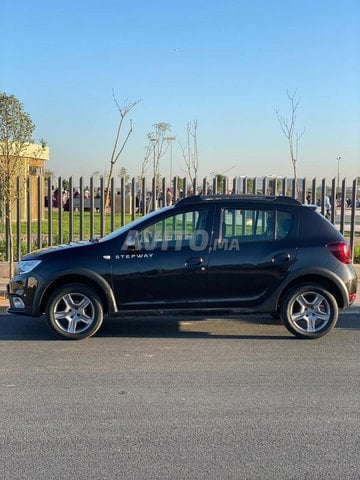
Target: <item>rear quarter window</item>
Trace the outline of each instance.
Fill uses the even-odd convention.
[[[276,238],[277,240],[281,240],[287,237],[291,229],[293,221],[293,214],[289,212],[283,211],[277,211],[276,230]]]

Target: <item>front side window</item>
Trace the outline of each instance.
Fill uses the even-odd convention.
[[[157,248],[166,249],[180,249],[184,247],[193,247],[196,249],[208,243],[206,225],[208,213],[208,209],[201,209],[197,210],[193,210],[180,213],[166,217],[150,225],[143,229],[138,231],[138,242],[141,249],[153,249]]]

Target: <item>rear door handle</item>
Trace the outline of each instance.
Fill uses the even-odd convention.
[[[285,262],[290,260],[291,256],[290,254],[286,252],[287,253],[280,253],[276,255],[272,258],[272,262],[274,263],[278,263]]]
[[[203,266],[203,263],[204,261],[202,257],[192,257],[185,262],[185,267],[190,270],[195,270],[199,269],[203,271],[204,269],[205,271],[205,266]]]

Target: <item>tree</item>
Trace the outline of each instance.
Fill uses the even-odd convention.
[[[130,120],[130,124],[128,132],[123,141],[119,146],[121,132],[123,125],[124,120],[126,116],[140,101],[139,100],[132,102],[125,101],[121,107],[117,100],[113,90],[113,99],[120,115],[117,131],[115,138],[113,149],[110,161],[110,169],[108,178],[107,182],[106,193],[105,206],[109,206],[110,194],[110,187],[113,170],[115,164],[118,159],[122,153],[129,138],[133,130],[132,125],[132,120]]]
[[[297,90],[291,95],[287,90],[287,96],[290,102],[290,117],[284,117],[279,114],[278,110],[276,110],[276,115],[282,131],[288,142],[290,157],[292,163],[294,179],[297,180],[297,166],[298,154],[299,142],[305,131],[305,129],[301,130],[300,132],[296,130],[297,112],[299,106],[300,100],[299,96],[297,99]]]
[[[159,187],[160,171],[160,160],[166,152],[169,146],[169,142],[167,140],[167,133],[171,131],[171,124],[164,122],[160,122],[153,125],[155,130],[147,134],[148,144],[146,148],[146,152],[142,170],[146,167],[147,168],[151,162],[151,158],[153,161],[153,177],[155,177],[155,192],[157,187]]]
[[[141,178],[145,177],[149,170],[150,170],[152,158],[153,148],[153,146],[150,140],[150,138],[145,148],[145,153],[143,161],[142,161],[140,173],[139,177]]]
[[[218,173],[215,175],[216,181],[216,187],[218,192],[219,192],[228,193],[224,191],[224,183],[226,179],[226,177],[222,174]]]
[[[184,189],[184,179],[179,176],[176,176],[175,183],[176,181],[177,188],[179,191]]]
[[[32,136],[35,126],[31,119],[29,114],[25,112],[22,103],[15,96],[0,92],[0,183],[1,199],[5,206],[5,213],[9,250],[9,277],[13,277],[14,252],[12,223],[13,219],[12,214],[12,207],[19,193],[16,187],[17,178],[23,177],[23,172],[24,162],[23,157],[26,150],[31,143],[33,143]]]
[[[187,123],[187,143],[185,148],[180,144],[185,165],[185,170],[190,179],[190,180],[193,185],[194,180],[198,180],[197,179],[199,164],[198,150],[197,139],[197,128],[198,124],[196,119],[195,121]]]
[[[44,174],[44,176],[46,180],[50,177],[50,181],[52,182],[56,177],[55,173],[54,171],[49,169],[45,169]]]
[[[118,171],[118,176],[119,178],[123,178],[125,182],[125,184],[129,182],[131,178],[129,174],[127,169],[123,166],[120,169],[119,173]]]
[[[62,179],[62,187],[63,191],[69,191],[70,189],[70,183],[68,179]]]

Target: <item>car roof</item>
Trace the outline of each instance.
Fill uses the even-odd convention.
[[[274,204],[274,203],[284,205],[284,204],[291,205],[302,205],[299,201],[291,197],[285,196],[266,195],[248,194],[232,194],[228,195],[224,194],[214,194],[212,195],[195,195],[186,197],[177,201],[174,207],[179,207],[181,206],[211,202],[227,203],[234,202],[244,203],[249,201],[254,202]]]

